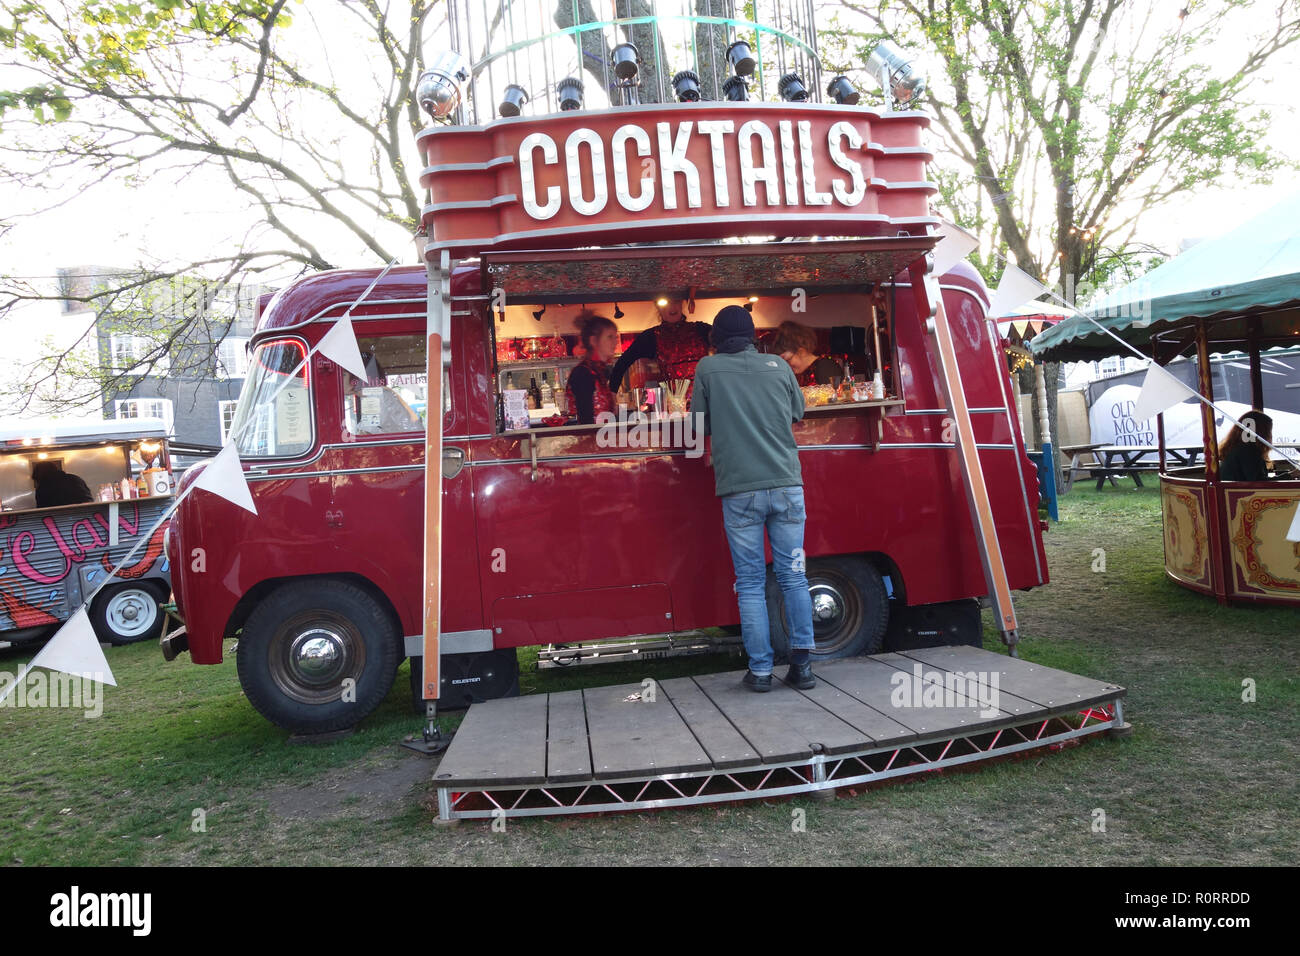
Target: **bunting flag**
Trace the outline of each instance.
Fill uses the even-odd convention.
[[[1047,287],[1015,266],[1008,264],[1005,268],[997,288],[993,295],[987,314],[995,318],[1009,314],[1019,307],[1047,292]]]
[[[32,659],[15,680],[0,692],[0,701],[4,700],[26,677],[29,672],[38,667],[116,686],[116,682],[83,605],[59,629]]]
[[[349,314],[345,314],[321,339],[315,350],[325,356],[363,381],[368,377],[364,361],[361,356]]]
[[[257,515],[257,511],[247,484],[234,443],[229,443],[203,468],[194,484],[194,489],[202,489],[225,499]]]
[[[943,221],[939,229],[939,234],[943,237],[934,249],[934,275],[941,276],[947,273],[954,265],[963,260],[978,247],[978,241],[973,235],[950,222]]]
[[[1194,399],[1198,397],[1194,391],[1159,365],[1152,363],[1149,367],[1145,376],[1137,399],[1131,413],[1132,421],[1137,422],[1144,421],[1158,415],[1190,398]]]
[[[1300,505],[1298,503],[1295,515],[1286,536],[1286,540],[1293,542],[1300,542]]]

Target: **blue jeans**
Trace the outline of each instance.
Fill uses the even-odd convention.
[[[722,498],[723,518],[736,576],[735,586],[741,621],[743,643],[749,658],[749,668],[755,675],[762,676],[772,673],[773,658],[765,593],[766,570],[764,548],[764,528],[770,541],[776,579],[783,592],[787,631],[791,649],[814,649],[811,602],[806,579],[803,546],[805,511],[803,489],[800,485],[734,494]]]

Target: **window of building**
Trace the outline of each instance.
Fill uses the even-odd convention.
[[[221,442],[223,446],[228,440],[233,424],[238,401],[234,400],[218,401]]]
[[[217,352],[218,356],[217,373],[220,378],[244,378],[248,375],[249,361],[248,346],[249,338],[239,336],[228,336],[219,343]]]
[[[115,400],[115,418],[120,419],[130,419],[149,418],[160,419],[164,422],[166,431],[170,434],[173,429],[174,416],[172,400],[157,398],[133,398]]]
[[[110,359],[112,370],[120,372],[131,371],[152,358],[154,363],[148,374],[163,375],[169,371],[169,357],[165,354],[158,355],[159,343],[147,336],[131,334],[111,334],[110,339]]]
[[[1099,371],[1102,376],[1115,374],[1121,371],[1121,359],[1116,356],[1111,356],[1101,360],[1099,364]]]

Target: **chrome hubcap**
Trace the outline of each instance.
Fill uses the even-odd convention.
[[[106,617],[113,631],[124,637],[133,637],[146,633],[156,620],[158,609],[152,594],[141,590],[130,590],[117,593],[110,600],[105,610]]]
[[[314,628],[298,635],[291,644],[290,663],[296,677],[305,684],[317,686],[335,681],[345,665],[348,656],[344,638],[336,632],[323,628]]]
[[[810,596],[812,605],[814,628],[819,632],[829,631],[838,626],[844,615],[844,598],[833,586],[823,583],[810,585]]]

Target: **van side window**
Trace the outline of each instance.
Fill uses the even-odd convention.
[[[343,377],[343,420],[346,434],[354,436],[424,433],[427,410],[426,339],[421,335],[358,336],[358,344],[367,373],[365,381],[345,370],[340,370]]]

